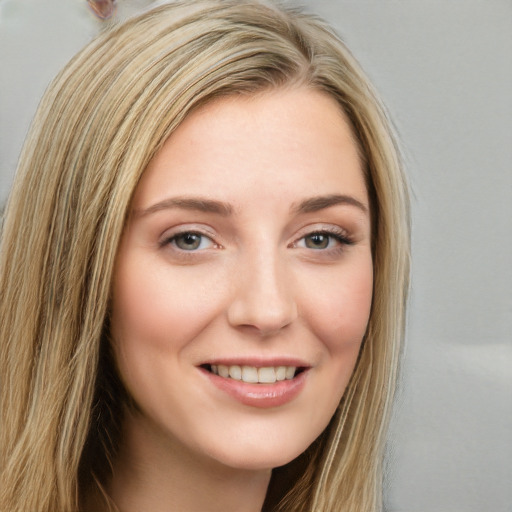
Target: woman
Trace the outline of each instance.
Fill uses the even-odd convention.
[[[381,507],[382,451],[399,359],[408,276],[408,218],[406,189],[389,123],[366,78],[344,45],[323,22],[299,12],[254,1],[199,0],[161,6],[102,35],[72,60],[56,79],[42,101],[26,143],[5,217],[1,246],[0,289],[2,405],[0,510],[4,511],[197,510],[374,511]]]

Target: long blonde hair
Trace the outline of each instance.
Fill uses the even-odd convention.
[[[195,108],[222,95],[254,93],[277,87],[303,86],[334,96],[348,116],[360,146],[370,196],[373,219],[374,297],[368,328],[354,374],[334,418],[319,439],[296,461],[274,471],[264,510],[274,511],[373,512],[380,510],[383,448],[398,368],[409,273],[409,231],[408,198],[395,141],[386,114],[372,88],[347,48],[323,21],[296,10],[252,0],[199,0],[163,5],[102,34],[71,61],[46,92],[27,138],[5,216],[0,252],[0,373],[1,383],[0,482],[0,511],[5,512],[69,512],[79,510],[81,495],[109,477],[109,458],[115,451],[120,416],[116,407],[123,392],[117,381],[109,352],[108,333],[109,292],[116,252],[134,190],[149,161],[185,117]]]

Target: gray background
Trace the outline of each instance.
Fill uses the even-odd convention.
[[[401,387],[392,426],[388,452],[385,502],[387,512],[512,512],[512,91],[512,2],[508,0],[311,0],[302,2],[333,24],[369,73],[387,105],[399,131],[413,193],[413,278],[408,331]],[[61,66],[105,24],[90,13],[85,0],[0,0],[0,202],[6,198],[23,138],[44,87]],[[152,4],[148,1],[119,0],[118,19]]]

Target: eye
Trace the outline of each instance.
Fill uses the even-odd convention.
[[[305,245],[307,248],[314,249],[325,249],[329,247],[329,245],[332,241],[332,236],[322,233],[315,233],[304,237]]]
[[[295,247],[301,247],[309,249],[318,250],[334,249],[342,245],[349,245],[353,242],[348,238],[344,232],[333,232],[323,230],[325,231],[318,231],[310,233],[298,240]]]
[[[170,243],[177,248],[184,251],[193,251],[205,249],[211,247],[213,244],[212,240],[208,237],[200,233],[194,232],[184,232],[175,235],[168,239],[167,239],[166,243]]]

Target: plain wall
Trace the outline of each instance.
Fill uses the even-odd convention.
[[[413,194],[413,274],[407,338],[400,393],[391,430],[387,461],[385,503],[387,512],[512,512],[512,256],[512,2],[508,0],[311,0],[302,2],[333,24],[374,81],[395,122],[400,135]],[[60,67],[106,24],[92,16],[85,0],[0,0],[0,202],[6,200],[22,141],[43,90]],[[119,0],[118,19],[150,5],[150,1]]]

